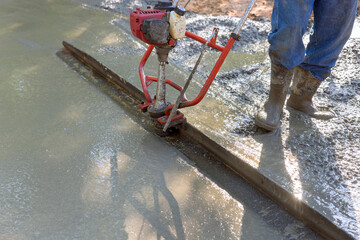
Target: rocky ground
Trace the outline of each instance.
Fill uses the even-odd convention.
[[[234,16],[241,17],[244,11],[251,0],[190,0],[186,10],[201,14],[207,14],[227,16]],[[80,0],[87,3],[91,2],[98,6],[103,8],[123,12],[121,13],[127,12],[135,6],[143,7],[155,5],[156,0],[138,0],[134,1],[124,0]],[[251,13],[250,18],[261,16],[261,17],[270,18],[272,10],[273,0],[257,0],[255,4]],[[184,6],[187,2],[187,0],[180,0],[180,5]],[[360,0],[357,8],[360,9]]]
[[[210,0],[206,0],[202,1],[196,0],[191,0],[187,8],[187,9],[193,11],[197,13],[206,14],[210,13],[216,15],[237,16],[241,16],[244,10],[247,6],[250,1],[249,0],[243,1],[245,0],[216,0],[218,1]],[[274,0],[257,0],[252,11],[250,18],[261,16],[267,18],[271,17],[272,8]],[[357,8],[360,9],[360,0]]]
[[[212,0],[207,0],[203,1],[190,1],[189,5],[188,5],[187,9],[193,11],[197,13],[206,14],[210,13],[215,15],[236,16],[240,17],[246,8],[250,1],[238,0],[220,0],[216,1]],[[257,0],[252,10],[250,18],[255,18],[253,17],[260,16],[270,18],[272,10],[273,0]]]
[[[308,173],[317,174],[327,176],[332,189],[338,189],[339,193],[335,191],[332,195],[333,198],[342,198],[341,203],[355,209],[349,213],[351,219],[360,219],[360,161],[358,157],[360,153],[360,74],[359,68],[360,60],[359,44],[360,40],[360,18],[359,11],[356,20],[357,28],[353,35],[344,48],[329,78],[322,84],[315,99],[315,104],[325,108],[330,108],[336,113],[336,117],[329,121],[320,121],[311,119],[302,114],[290,109],[285,110],[282,125],[281,136],[285,157],[290,154],[297,157],[304,173],[304,181],[309,177]],[[247,21],[241,33],[242,39],[233,46],[232,53],[244,54],[248,53],[259,57],[260,61],[253,61],[236,65],[232,69],[223,71],[218,75],[209,94],[236,110],[240,104],[242,110],[234,120],[229,122],[229,128],[232,134],[245,137],[257,135],[259,131],[254,124],[255,115],[267,97],[269,88],[270,64],[267,54],[267,36],[270,30],[270,20],[272,1],[264,0],[258,1],[252,13],[252,18]],[[248,2],[239,0],[235,1],[219,1],[207,0],[205,1],[192,1],[188,9],[192,11],[187,15],[187,26],[189,30],[202,36],[208,36],[214,26],[218,26],[220,30],[219,43],[224,45],[239,19]],[[144,8],[157,2],[150,0],[81,0],[82,2],[111,11],[118,12],[127,15],[137,7]],[[199,53],[199,47],[184,39],[179,42],[171,56],[177,56],[171,61],[184,69],[191,69]],[[208,68],[201,68],[198,73],[204,76],[208,74]],[[188,55],[180,54],[183,48],[190,49]],[[356,222],[352,221],[349,228],[355,229]],[[294,123],[299,131],[292,131]],[[304,42],[308,42],[308,33],[304,38]],[[208,14],[200,15],[195,12]],[[312,24],[310,20],[309,30]],[[338,196],[340,192],[345,194]],[[347,224],[344,222],[338,225]]]

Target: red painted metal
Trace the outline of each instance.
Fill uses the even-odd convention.
[[[180,112],[178,112],[172,119],[171,121],[174,122],[172,121],[178,120],[184,118],[184,114]],[[157,121],[163,125],[165,125],[169,116],[165,116],[158,118]]]
[[[186,31],[185,36],[186,36],[201,43],[205,44],[207,40],[207,39],[201,37],[195,34],[188,31]],[[210,41],[208,45],[209,46],[222,52],[225,48],[225,47],[215,44],[215,41]]]
[[[167,84],[173,87],[174,88],[179,91],[182,91],[183,88],[174,82],[168,79],[165,80],[166,84]],[[147,86],[151,85],[152,82],[157,82],[159,78],[151,76],[146,76],[146,80]]]
[[[138,8],[136,10],[130,13],[130,25],[132,33],[135,36],[144,42],[151,44],[146,38],[144,33],[141,31],[141,27],[144,21],[148,19],[161,19],[166,15],[166,11],[165,10],[147,9],[142,10]]]
[[[153,45],[149,45],[149,46],[142,59],[140,63],[139,68],[140,79],[145,97],[148,104],[152,104],[153,102],[153,101],[150,95],[149,91],[147,87],[146,77],[148,77],[145,75],[144,68],[145,64],[149,57],[154,47]]]
[[[183,108],[196,105],[197,104],[203,99],[207,92],[214,79],[215,78],[223,63],[227,56],[235,41],[235,39],[231,37],[230,37],[223,51],[212,70],[204,85],[195,99],[191,101],[184,101],[180,103],[179,108]],[[167,106],[165,113],[166,116],[169,116],[171,111],[174,106],[174,104]]]
[[[236,39],[230,37],[225,47],[216,44],[216,35],[208,44],[208,46],[220,51],[221,54],[215,65],[212,70],[204,85],[195,99],[189,101],[184,97],[183,101],[179,104],[179,109],[196,105],[203,99],[221,67]],[[154,103],[154,101],[151,97],[149,92],[148,87],[152,82],[156,82],[158,79],[157,77],[147,76],[144,71],[144,67],[150,55],[154,48],[154,46],[150,44],[141,61],[139,66],[139,70],[140,78],[144,94],[147,102],[139,105],[143,111],[147,109],[147,107]],[[199,36],[188,31],[186,31],[186,36],[199,42],[205,44],[207,40]],[[174,104],[167,106],[163,119],[157,119],[161,123],[165,121],[163,120],[169,116]],[[165,83],[182,92],[182,87],[167,78]],[[183,117],[183,114],[178,114],[171,120],[173,121],[178,120],[180,116]]]

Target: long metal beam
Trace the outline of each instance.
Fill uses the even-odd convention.
[[[299,219],[327,239],[354,239],[347,232],[337,226],[327,218],[304,202],[296,198],[289,192],[273,181],[262,174],[242,159],[237,157],[207,136],[192,125],[187,123],[180,130],[180,134],[185,136],[204,148],[227,166],[257,189],[272,199],[294,216]],[[63,51],[67,51],[89,68],[118,88],[120,88],[136,101],[140,102],[145,99],[144,93],[89,55],[70,44],[64,41],[63,44],[65,48]]]

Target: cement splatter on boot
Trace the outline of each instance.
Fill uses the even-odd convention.
[[[316,108],[313,104],[312,99],[315,94],[321,83],[320,81],[314,78],[308,70],[304,69],[299,66],[298,65],[295,69],[294,79],[292,87],[291,94],[287,102],[287,106],[288,106],[304,113],[314,118],[318,119],[327,120],[332,118],[335,116],[333,112],[327,111],[321,111]]]
[[[257,115],[255,119],[255,124],[260,127],[270,131],[272,131],[279,128],[281,115],[286,97],[294,72],[293,69],[289,70],[282,66],[271,63],[271,81],[269,97],[265,104],[260,110]]]

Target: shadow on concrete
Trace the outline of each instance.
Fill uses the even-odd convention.
[[[185,234],[181,217],[179,205],[176,199],[167,187],[165,181],[163,169],[158,168],[157,157],[151,152],[146,152],[146,149],[153,147],[158,150],[160,146],[147,146],[154,143],[144,140],[144,148],[138,151],[144,151],[144,153],[147,157],[146,166],[154,166],[154,168],[147,168],[147,172],[136,172],[136,169],[144,169],[143,167],[135,166],[133,167],[134,171],[131,171],[119,173],[118,168],[119,170],[118,162],[121,161],[116,155],[111,158],[111,194],[114,206],[112,207],[115,209],[123,209],[128,202],[139,214],[143,216],[143,223],[139,233],[138,234],[138,239],[141,239],[145,219],[156,231],[157,239],[176,239],[181,240],[185,239]],[[159,198],[160,194],[163,196],[171,210],[172,221],[168,221],[160,211]],[[149,195],[144,196],[141,192],[143,187],[145,187],[152,190],[152,199],[149,199]],[[120,223],[121,227],[123,230],[123,234],[119,235],[123,239],[127,238],[127,234],[125,230],[125,223]],[[142,181],[144,176],[151,176],[151,179],[146,179],[146,182]],[[173,234],[171,230],[172,226],[175,229],[176,235]],[[138,165],[143,163],[140,161],[136,161]],[[125,154],[131,156],[131,153],[127,152]],[[141,196],[141,200],[136,196]]]
[[[349,216],[355,215],[355,210],[351,198],[350,189],[348,189],[342,176],[341,171],[336,161],[336,153],[333,144],[326,144],[330,140],[324,141],[325,137],[318,129],[311,119],[303,114],[294,110],[289,109],[290,114],[289,119],[289,129],[283,130],[289,132],[285,139],[281,139],[285,136],[281,134],[280,130],[270,133],[254,135],[253,137],[257,142],[262,144],[261,156],[258,170],[267,177],[291,193],[295,200],[303,202],[328,219],[349,234],[354,235],[357,223],[349,222]],[[346,195],[337,195],[335,189],[338,187],[345,188],[341,191]]]
[[[351,233],[351,235],[356,236],[356,229],[358,225],[356,218],[348,216],[356,216],[356,211],[352,200],[351,191],[348,187],[341,172],[341,167],[337,161],[333,140],[327,139],[319,130],[311,118],[293,109],[289,109],[289,134],[286,140],[285,146],[290,149],[291,155],[297,159],[298,169],[298,180],[301,184],[301,199],[316,210],[335,223],[346,232]],[[338,188],[342,188],[340,195],[334,190]]]

